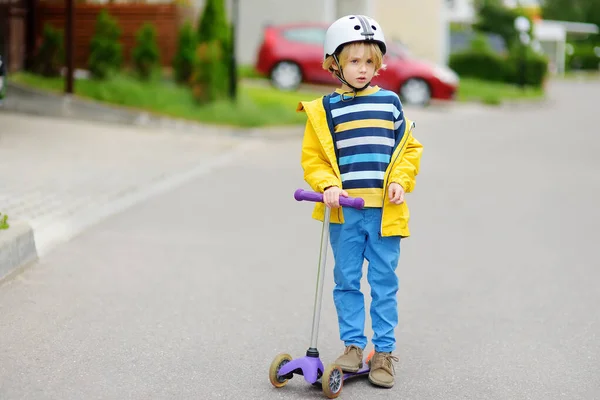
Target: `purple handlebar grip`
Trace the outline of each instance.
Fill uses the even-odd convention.
[[[294,198],[298,201],[302,201],[323,202],[323,194],[321,193],[314,192],[301,189],[297,189],[294,194]],[[361,198],[348,198],[340,196],[340,205],[349,207],[357,209],[362,209],[364,206],[364,200]]]

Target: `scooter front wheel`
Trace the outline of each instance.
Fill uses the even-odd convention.
[[[321,379],[322,383],[322,388],[324,393],[329,399],[333,399],[338,397],[341,393],[343,386],[343,373],[342,368],[334,364],[330,364],[325,370]]]
[[[288,381],[288,379],[279,375],[280,368],[292,360],[292,357],[288,354],[278,354],[272,362],[270,366],[269,373],[269,378],[272,385],[278,388],[280,388],[286,385]]]

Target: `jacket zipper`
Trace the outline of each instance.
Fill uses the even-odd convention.
[[[383,225],[383,213],[385,202],[387,191],[387,186],[388,186],[387,182],[391,173],[396,162],[399,156],[402,152],[404,147],[407,143],[410,136],[408,136],[403,145],[399,150],[396,156],[390,165],[390,173],[387,174],[384,181],[384,190],[382,202],[382,211],[380,227],[379,235],[380,239],[382,237]],[[411,126],[408,132],[410,134],[408,135],[412,135],[412,131],[415,123],[411,123]]]

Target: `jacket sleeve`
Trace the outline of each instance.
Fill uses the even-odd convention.
[[[420,166],[420,161],[423,149],[423,145],[416,139],[412,136],[412,129],[409,129],[407,133],[409,134],[407,141],[405,150],[402,159],[396,164],[391,172],[390,178],[390,182],[395,182],[401,185],[407,194],[414,189],[416,182],[416,176],[418,175]]]
[[[342,187],[341,181],[336,176],[332,166],[328,160],[323,150],[319,140],[313,127],[309,119],[306,125],[302,146],[301,164],[304,171],[304,179],[315,192],[323,192],[326,187],[333,186]]]

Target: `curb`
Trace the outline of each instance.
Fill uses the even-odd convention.
[[[31,88],[27,86],[7,81],[7,95],[0,109],[17,113],[48,117],[55,117],[97,122],[117,124],[176,131],[184,131],[188,133],[205,133],[209,131],[217,131],[221,134],[227,134],[237,137],[261,137],[274,138],[280,136],[286,137],[301,136],[304,131],[304,125],[260,128],[243,128],[232,126],[225,126],[206,124],[187,120],[161,116],[145,111],[105,104],[76,96],[62,94]]]
[[[4,230],[0,230],[0,284],[6,280],[21,272],[27,267],[38,260],[38,256],[34,236],[33,230],[29,224],[23,221],[11,221],[8,229]]]

